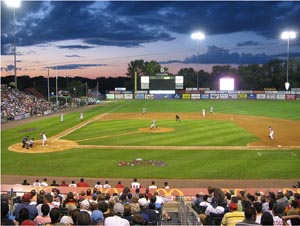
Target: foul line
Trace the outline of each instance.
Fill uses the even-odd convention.
[[[60,133],[52,137],[53,140],[55,141],[77,130],[78,129],[79,129],[89,124],[90,123],[95,121],[109,114],[107,113],[105,113],[99,116],[97,116],[86,121],[81,123],[81,124],[75,126]]]
[[[293,152],[257,152],[257,155],[261,156],[260,157],[264,154],[285,154],[289,153],[294,156],[297,156],[297,154]]]

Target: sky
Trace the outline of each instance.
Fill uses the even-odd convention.
[[[234,66],[252,64],[262,64],[274,59],[287,59],[287,41],[280,38],[281,32],[293,30],[297,33],[296,39],[289,40],[289,57],[300,57],[300,1],[148,1],[22,1],[20,7],[15,9],[7,6],[5,2],[1,0],[1,76],[14,75],[14,27],[16,32],[16,52],[17,76],[28,75],[32,77],[37,76],[48,76],[48,67],[50,76],[78,76],[92,78],[126,76],[128,65],[132,60],[141,59],[148,61],[155,60],[172,73],[176,74],[182,68],[192,67],[196,70],[211,71],[212,66],[228,64]],[[205,40],[195,40],[191,38],[191,34],[199,30],[205,34]]]

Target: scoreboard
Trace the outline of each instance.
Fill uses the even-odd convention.
[[[183,89],[183,76],[166,75],[162,74],[158,74],[154,76],[141,76],[141,89],[154,90],[168,90]]]

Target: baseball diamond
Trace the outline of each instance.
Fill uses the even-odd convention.
[[[179,160],[174,159],[177,154],[179,159],[183,151],[187,155],[198,155],[201,161],[201,156],[210,152],[215,154],[233,152],[241,154],[246,153],[253,153],[259,161],[267,161],[272,156],[273,160],[279,161],[283,159],[293,165],[300,155],[299,120],[292,120],[262,116],[228,113],[223,113],[220,107],[214,107],[216,111],[203,119],[201,112],[201,101],[197,102],[199,112],[181,112],[186,102],[164,101],[163,104],[170,104],[178,106],[177,111],[169,112],[150,111],[151,107],[156,110],[155,104],[160,105],[163,101],[146,101],[142,103],[149,103],[147,114],[141,114],[139,108],[141,101],[122,101],[118,102],[108,102],[100,106],[88,106],[87,108],[65,112],[65,123],[79,111],[85,112],[85,119],[81,121],[73,119],[71,124],[52,131],[47,128],[47,146],[41,146],[41,139],[36,139],[34,147],[30,149],[24,149],[18,139],[10,140],[11,144],[6,143],[8,152],[5,151],[5,155],[2,161],[9,156],[14,156],[17,164],[21,162],[14,153],[18,153],[25,158],[43,159],[44,164],[33,163],[31,169],[26,166],[21,168],[25,171],[17,173],[16,169],[9,168],[4,161],[2,167],[2,184],[12,184],[20,182],[21,178],[28,178],[44,177],[60,179],[68,177],[75,178],[82,176],[93,182],[97,177],[115,180],[122,177],[124,181],[137,175],[147,183],[152,177],[162,181],[165,180],[172,181],[172,187],[195,187],[202,188],[212,184],[222,187],[259,187],[266,188],[291,186],[297,179],[298,171],[288,177],[277,175],[271,177],[258,174],[257,179],[251,172],[247,178],[247,168],[240,168],[241,172],[234,174],[235,178],[216,172],[203,177],[199,172],[197,177],[192,169],[184,175],[179,176],[163,173],[171,170],[174,164],[180,164],[184,165],[191,161],[185,159]],[[82,153],[88,158],[90,152],[100,157],[102,152],[104,156],[111,152],[113,156],[114,150],[116,155],[122,152],[122,156],[119,156],[120,161],[130,159],[126,154],[147,159],[152,153],[156,161],[166,161],[166,166],[158,169],[148,167],[144,169],[150,174],[146,176],[141,176],[140,168],[130,170],[117,168],[117,164],[112,165],[108,159],[99,160],[104,167],[110,167],[110,173],[103,169],[100,173],[84,171],[76,173],[78,170],[50,170],[45,154],[53,159],[59,153],[69,153],[61,155],[59,159],[72,155],[71,162],[77,154]],[[188,130],[192,130],[192,125],[213,129],[220,130],[223,126],[242,136],[236,140],[231,137],[226,137],[226,128],[223,137],[218,133],[213,133],[209,136],[216,135],[223,139],[232,139],[228,142],[211,139],[208,144],[204,141],[192,141],[188,139],[178,143],[177,139],[184,139],[184,134],[191,136]],[[49,125],[43,121],[59,121],[60,112],[45,119],[37,118],[2,125],[2,137],[12,130],[17,131],[21,134],[28,131],[28,127],[32,128],[31,133],[37,133]],[[275,139],[271,140],[268,136],[269,124],[275,129]],[[157,121],[157,128],[150,129],[149,124],[154,117]],[[175,114],[180,112],[181,122],[175,123]],[[225,102],[229,104],[239,106],[239,102]],[[208,138],[200,133],[199,140]],[[213,104],[217,106],[218,102],[211,101],[207,106]],[[129,105],[133,111],[126,112]],[[35,166],[42,170],[37,173]],[[161,150],[162,156],[155,154]],[[41,169],[42,164],[48,169]],[[83,159],[74,161],[80,163]],[[6,150],[3,143],[2,150]],[[142,152],[148,153],[144,157]],[[249,102],[250,106],[255,102]],[[181,129],[183,133],[178,133]],[[199,170],[204,169],[199,166]]]

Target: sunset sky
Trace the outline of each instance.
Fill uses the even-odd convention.
[[[57,71],[58,76],[77,76],[93,78],[107,76],[125,76],[129,62],[136,59],[143,59],[147,61],[155,60],[175,74],[182,68],[188,67],[210,71],[213,65],[230,64],[234,66],[241,64],[265,63],[272,59],[287,59],[287,40],[280,39],[281,31],[292,30],[297,33],[296,39],[290,40],[290,57],[300,57],[300,1],[257,1],[253,2],[241,1],[226,2],[206,1],[118,1],[22,1],[20,7],[15,9],[16,23],[17,72],[18,76],[24,75],[35,76],[47,76],[47,68],[50,67],[50,76],[55,76]],[[8,7],[6,3],[1,0],[1,76],[14,75],[14,32],[14,9]],[[204,40],[199,41],[191,39],[190,34],[196,31],[202,31],[206,36]]]

